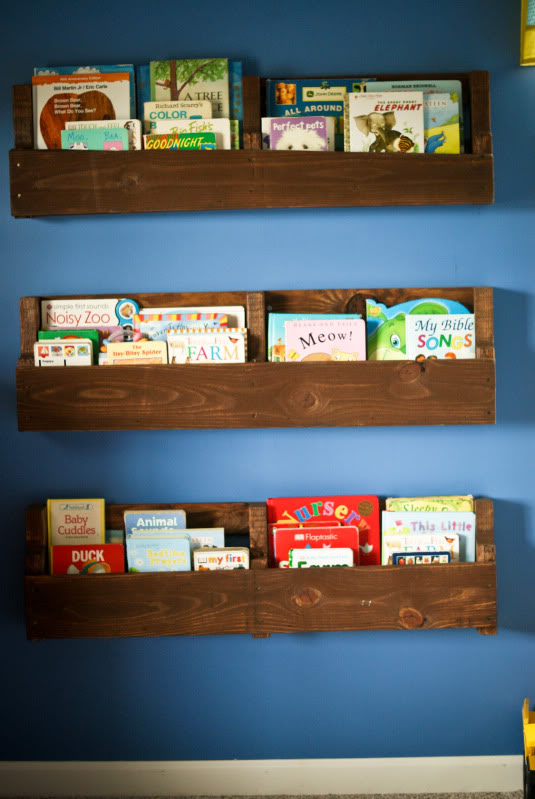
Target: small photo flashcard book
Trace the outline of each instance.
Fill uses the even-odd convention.
[[[195,572],[196,571],[249,569],[250,557],[248,548],[242,547],[217,547],[207,546],[198,548],[193,551],[193,564]]]
[[[93,342],[89,339],[78,338],[75,340],[72,339],[64,340],[57,339],[48,341],[39,341],[34,344],[34,362],[35,366],[91,366],[94,360],[93,349]]]

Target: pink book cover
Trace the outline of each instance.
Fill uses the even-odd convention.
[[[361,319],[349,319],[327,320],[317,319],[285,321],[285,349],[286,361],[296,362],[311,361],[347,361],[366,360],[366,342],[365,321]]]

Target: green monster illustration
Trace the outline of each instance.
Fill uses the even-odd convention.
[[[368,311],[368,315],[383,322],[368,339],[368,360],[406,360],[405,313],[399,313],[391,319],[387,319],[383,312],[376,306],[372,306]],[[448,309],[440,303],[425,301],[411,309],[410,314],[448,314]]]

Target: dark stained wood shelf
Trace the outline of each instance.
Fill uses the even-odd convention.
[[[495,374],[492,289],[487,287],[441,288],[395,289],[333,289],[289,291],[162,294],[133,294],[141,307],[213,305],[245,305],[249,336],[249,362],[241,364],[61,367],[34,367],[33,345],[40,327],[40,297],[26,297],[21,299],[21,355],[17,368],[17,399],[19,430],[23,431],[324,427],[387,425],[490,424],[495,422]],[[476,360],[384,361],[332,362],[299,364],[266,362],[266,325],[268,312],[361,312],[365,317],[365,298],[372,298],[390,305],[413,298],[437,296],[458,300],[474,311],[476,319]]]
[[[401,206],[467,204],[490,204],[494,198],[494,183],[488,71],[477,72],[443,75],[377,75],[379,79],[400,78],[459,78],[463,85],[463,96],[469,99],[471,132],[465,153],[459,155],[320,152],[261,151],[260,130],[264,79],[244,76],[244,149],[239,151],[173,152],[134,151],[122,153],[53,151],[33,150],[31,86],[13,86],[15,149],[10,152],[11,209],[14,217],[93,214],[298,207]]]
[[[175,504],[170,507],[185,508],[190,526],[225,526],[226,534],[243,538],[251,547],[251,569],[246,571],[198,573],[194,572],[84,576],[46,575],[46,515],[44,506],[31,506],[27,511],[27,539],[25,589],[27,633],[29,639],[115,637],[246,633],[262,638],[274,633],[410,629],[477,628],[483,634],[497,633],[496,576],[492,500],[476,499],[476,563],[405,567],[381,566],[328,569],[267,569],[267,507],[262,503]],[[107,526],[122,527],[122,512],[129,507],[160,508],[164,505],[107,506]]]

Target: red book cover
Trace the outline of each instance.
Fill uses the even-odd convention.
[[[94,574],[125,573],[125,563],[124,546],[120,544],[89,544],[85,545],[56,545],[51,547],[51,574]]]
[[[350,548],[353,552],[354,565],[359,565],[359,533],[356,527],[344,525],[336,526],[326,526],[322,527],[314,525],[298,527],[284,526],[273,526],[273,554],[272,565],[276,567],[288,567],[289,553],[290,549],[297,548],[331,549],[345,547]]]
[[[380,521],[378,496],[372,495],[351,495],[349,496],[326,496],[271,498],[267,500],[268,523],[287,522],[298,524],[306,524],[322,522],[329,526],[338,524],[356,526],[359,532],[359,548],[360,556],[358,560],[360,565],[380,565]]]

